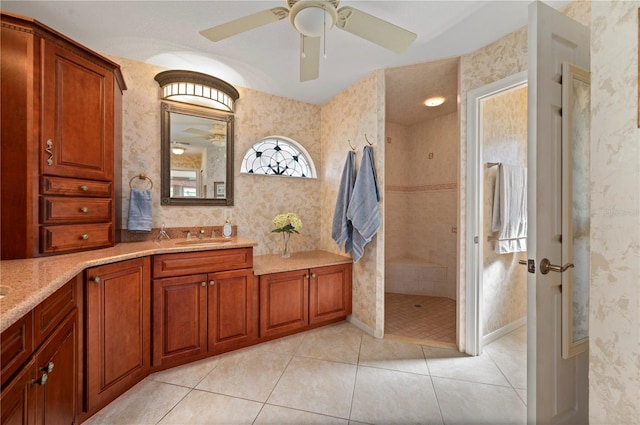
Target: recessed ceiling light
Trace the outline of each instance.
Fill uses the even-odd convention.
[[[181,147],[172,147],[172,153],[176,155],[183,155],[186,150],[185,148]]]
[[[432,97],[426,100],[425,100],[424,104],[429,107],[433,107],[438,106],[444,103],[446,98],[439,96],[437,97]]]

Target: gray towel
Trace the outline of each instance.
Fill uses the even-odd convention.
[[[347,217],[347,211],[354,187],[355,179],[355,152],[349,151],[347,155],[340,182],[339,190],[336,202],[332,225],[332,238],[342,250],[343,246],[346,253],[352,251],[352,240],[353,228],[352,224]]]
[[[494,194],[491,228],[492,232],[499,232],[495,246],[495,252],[501,254],[519,252],[525,252],[527,248],[526,240],[527,232],[527,171],[526,167],[513,166],[501,164],[498,170]]]
[[[373,152],[370,146],[365,146],[363,152],[363,156],[360,168],[357,175],[352,195],[347,212],[347,218],[353,223],[353,254],[354,262],[356,262],[362,257],[365,245],[373,238],[380,226],[380,221],[378,203],[381,199],[380,193],[378,188],[373,156]]]
[[[151,190],[141,190],[133,188],[131,189],[128,220],[128,231],[133,232],[150,232],[152,223],[152,213]]]

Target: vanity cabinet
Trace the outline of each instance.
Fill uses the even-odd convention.
[[[0,422],[4,424],[74,424],[79,411],[79,403],[82,395],[80,387],[81,350],[79,346],[79,324],[77,303],[79,276],[70,281],[40,304],[15,324],[2,333],[1,361],[3,365]],[[16,371],[9,376],[11,369]],[[31,347],[36,349],[31,352]]]
[[[158,255],[154,257],[153,304],[153,366],[164,368],[211,355],[247,346],[255,342],[257,299],[251,267],[253,257],[251,247],[198,252]]]
[[[2,54],[0,59],[1,117],[1,203],[12,207],[3,209],[1,225],[2,239],[1,245],[2,259],[26,258],[112,246],[116,241],[116,226],[120,213],[121,160],[120,156],[122,132],[122,92],[126,88],[118,65],[34,20],[5,12],[0,12],[0,39]]]
[[[86,352],[85,387],[85,412],[91,415],[137,383],[149,374],[150,366],[150,316],[150,263],[149,256],[85,269],[85,348]]]
[[[268,274],[259,276],[260,294],[260,338],[270,338],[281,336],[344,319],[351,311],[351,285],[352,267],[351,263]]]

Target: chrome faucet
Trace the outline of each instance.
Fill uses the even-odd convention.
[[[191,240],[191,234],[189,230],[187,230],[182,232],[186,233],[186,240]]]
[[[158,237],[158,241],[160,241],[163,239],[171,240],[165,229],[165,224],[163,223],[160,230]]]
[[[199,234],[198,239],[202,239],[200,240],[204,239],[204,236],[205,232],[202,228],[199,232]]]

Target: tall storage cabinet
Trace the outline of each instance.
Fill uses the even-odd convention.
[[[1,115],[1,149],[2,259],[26,258],[112,246],[116,243],[116,226],[119,222],[119,191],[120,183],[121,116],[122,93],[126,88],[118,65],[34,20],[3,12],[0,16],[1,30],[0,39],[2,54],[0,59]]]

